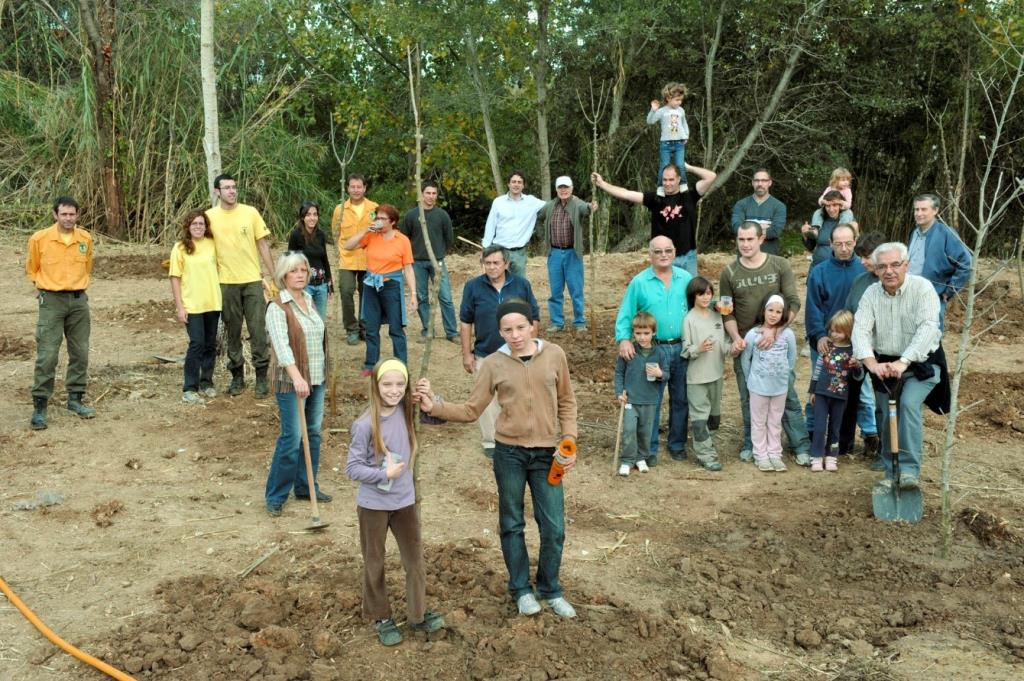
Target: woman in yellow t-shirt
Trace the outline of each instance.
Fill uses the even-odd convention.
[[[190,404],[202,404],[203,396],[211,398],[216,396],[213,380],[218,322],[222,305],[221,291],[218,276],[216,252],[208,218],[202,210],[195,210],[188,214],[183,223],[180,240],[174,246],[171,252],[169,274],[178,320],[185,325],[189,340],[184,367],[183,402]]]

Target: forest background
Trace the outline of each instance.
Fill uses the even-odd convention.
[[[910,199],[917,192],[936,191],[947,204],[942,216],[952,225],[976,209],[976,187],[986,160],[986,135],[1009,78],[1005,60],[1021,58],[1024,1],[742,0],[437,1],[363,0],[237,0],[216,2],[215,48],[222,166],[238,178],[242,201],[259,207],[278,238],[291,229],[301,200],[318,200],[325,214],[342,196],[345,174],[367,175],[370,198],[404,208],[415,202],[415,145],[407,66],[414,63],[424,130],[424,176],[437,180],[459,234],[478,240],[492,197],[505,190],[505,177],[514,169],[525,170],[528,192],[550,198],[555,175],[572,175],[578,196],[591,197],[589,174],[595,166],[611,183],[653,190],[659,130],[644,120],[665,82],[680,81],[690,89],[684,103],[691,132],[686,161],[720,172],[714,189],[701,204],[701,249],[728,242],[731,204],[750,192],[750,176],[762,165],[774,174],[773,194],[788,204],[790,234],[809,218],[833,168],[844,165],[855,173],[853,209],[862,227],[905,240],[911,227]],[[30,230],[51,223],[50,203],[57,194],[73,194],[83,206],[82,225],[124,241],[169,243],[187,211],[208,204],[200,59],[200,3],[182,0],[0,0],[0,227]],[[650,228],[644,210],[603,199],[595,240],[599,250],[632,248],[641,244]],[[990,235],[986,248],[997,257],[1017,250],[1024,210],[1018,203]],[[1024,121],[1016,106],[997,163],[1010,173],[1024,166]]]

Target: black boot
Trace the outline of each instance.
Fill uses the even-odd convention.
[[[84,393],[78,392],[68,393],[67,410],[72,413],[84,419],[90,419],[96,417],[96,410],[83,404],[82,400]]]
[[[267,370],[263,369],[262,371],[257,370],[256,374],[255,389],[255,397],[258,399],[266,398],[269,394],[269,385],[267,375]]]
[[[39,397],[33,397],[33,402],[34,408],[30,423],[32,430],[41,430],[47,428],[47,398]]]
[[[232,372],[232,379],[228,389],[228,394],[232,396],[236,396],[244,392],[245,384],[244,375],[244,371],[240,370],[236,372]]]

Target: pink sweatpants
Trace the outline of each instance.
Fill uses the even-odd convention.
[[[782,422],[787,395],[765,396],[750,392],[749,397],[751,420],[751,436],[755,461],[763,461],[768,458],[781,458],[782,452],[781,438]]]

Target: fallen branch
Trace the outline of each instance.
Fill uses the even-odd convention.
[[[275,546],[275,547],[252,563],[238,574],[239,579],[244,579],[261,565],[274,555],[280,550],[280,546]]]

